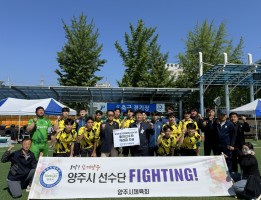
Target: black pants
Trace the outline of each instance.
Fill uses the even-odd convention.
[[[232,172],[238,172],[238,156],[237,152],[233,151],[232,152]]]
[[[101,157],[101,146],[97,146],[99,147],[96,147],[96,155],[97,157]]]
[[[130,152],[130,147],[128,146],[122,148],[122,153],[124,157],[128,157],[128,156]]]
[[[80,150],[80,153],[81,157],[88,157],[86,156],[91,157],[93,150],[93,148],[89,149],[84,149]]]
[[[74,145],[74,156],[77,157],[80,155],[80,143],[79,142],[75,142]]]
[[[148,149],[142,149],[140,150],[133,150],[131,151],[131,155],[134,157],[145,156],[149,156],[149,152]]]
[[[155,147],[149,147],[149,156],[156,156],[154,155],[158,156],[157,149],[158,151],[158,147],[157,146]]]
[[[181,156],[197,156],[197,150],[195,149],[188,149],[180,148],[180,152]]]
[[[211,141],[204,141],[204,155],[206,156],[210,156],[211,152],[212,151],[214,155],[218,155],[217,148],[217,144],[216,146],[215,142]]]

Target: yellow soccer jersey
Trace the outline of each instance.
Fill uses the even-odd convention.
[[[100,145],[100,127],[103,122],[102,120],[99,122],[95,121],[93,125],[93,128],[92,128],[95,132],[95,140],[98,142],[97,145]]]
[[[175,136],[171,135],[170,136],[169,138],[163,137],[162,138],[160,134],[158,137],[158,140],[161,140],[161,142],[158,146],[158,150],[157,152],[159,156],[166,156],[171,154],[171,149],[175,147],[176,145],[176,140]]]
[[[121,126],[122,124],[122,128],[129,128],[131,123],[134,123],[135,121],[135,119],[133,118],[129,119],[125,118],[127,119],[123,120]]]
[[[187,124],[190,123],[194,123],[196,127],[196,129],[197,133],[199,129],[197,124],[198,123],[192,120],[184,121],[183,120],[179,122],[179,124],[178,128],[180,133],[182,133],[183,130],[186,129]]]
[[[64,130],[57,134],[56,138],[56,142],[54,148],[54,152],[57,153],[64,153],[71,152],[71,147],[72,143],[76,141],[77,136],[77,132],[74,130],[73,129],[70,133],[66,133]]]
[[[65,129],[65,124],[64,123],[65,119],[60,119],[58,122],[58,129],[62,131]],[[76,123],[74,122],[73,126],[73,130],[77,129],[76,128]],[[57,123],[57,119],[56,122],[54,123]]]
[[[97,136],[95,135],[96,133],[94,129],[92,129],[89,131],[87,131],[85,127],[81,127],[78,132],[78,134],[79,136],[83,134],[83,138],[81,139],[80,144],[81,149],[89,149],[93,148],[94,143]]]
[[[116,119],[114,117],[113,121],[117,122],[119,125],[120,128],[121,126],[121,119],[120,118]]]
[[[102,119],[100,122],[94,121],[93,128],[94,131],[95,129],[95,132],[100,133],[100,127],[103,122]]]
[[[200,142],[200,138],[201,138],[199,134],[196,131],[194,135],[195,136],[190,136],[186,133],[184,136],[184,139],[182,145],[181,143],[181,148],[188,149],[195,149],[193,150],[197,149],[197,143]]]
[[[178,127],[177,124],[171,124],[173,125],[168,124],[169,125],[171,126],[173,130],[172,133],[172,134],[175,138],[177,141],[177,139],[181,134],[181,132]],[[162,132],[163,130],[163,129],[167,124],[164,124],[162,127]]]

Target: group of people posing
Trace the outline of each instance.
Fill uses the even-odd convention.
[[[80,110],[80,117],[76,120],[69,117],[69,108],[66,107],[62,108],[62,115],[58,117],[53,126],[50,120],[44,117],[44,107],[36,107],[36,117],[29,120],[28,124],[27,131],[31,133],[31,139],[25,139],[22,143],[22,149],[16,154],[10,152],[12,148],[11,146],[2,157],[2,162],[11,161],[13,164],[17,158],[26,159],[27,164],[31,166],[22,179],[15,179],[17,173],[22,173],[27,170],[18,170],[23,167],[17,167],[14,175],[11,169],[8,176],[9,188],[14,197],[21,195],[21,180],[27,180],[30,186],[31,175],[39,156],[48,156],[48,149],[50,145],[48,142],[48,132],[51,132],[51,145],[53,148],[53,157],[115,157],[121,154],[124,156],[193,156],[201,155],[199,149],[201,142],[204,142],[204,156],[210,155],[212,150],[214,155],[225,155],[229,172],[233,173],[238,180],[238,163],[243,171],[243,177],[246,178],[251,174],[255,174],[260,176],[257,161],[254,155],[253,146],[245,141],[244,132],[251,131],[247,122],[246,117],[242,117],[242,122],[240,122],[237,113],[230,113],[229,120],[227,114],[222,111],[218,112],[218,118],[215,117],[215,112],[212,108],[207,110],[207,117],[203,119],[196,109],[186,110],[183,113],[183,119],[178,120],[171,108],[167,109],[167,117],[163,118],[156,112],[151,113],[152,119],[148,120],[145,112],[138,110],[134,113],[132,109],[127,109],[125,118],[121,120],[121,110],[118,108],[106,111],[106,120],[102,120],[103,116],[103,112],[98,109],[95,113],[95,117],[87,116],[87,111],[84,109]],[[140,145],[130,146],[119,148],[114,148],[113,135],[113,129],[134,128],[138,128]],[[251,172],[248,170],[250,165],[252,165]],[[14,185],[17,180],[18,184]]]

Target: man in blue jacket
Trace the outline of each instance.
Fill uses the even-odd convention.
[[[134,156],[149,156],[149,139],[150,135],[154,134],[154,127],[152,123],[148,123],[143,121],[143,117],[142,112],[141,110],[137,110],[135,116],[136,116],[136,120],[135,122],[130,124],[130,128],[134,128],[137,127],[139,132],[140,141],[140,145],[132,146],[131,149],[131,155]]]
[[[152,113],[152,120],[151,122],[154,126],[154,134],[152,135],[150,135],[149,142],[149,156],[154,156],[156,154],[157,156],[157,151],[158,147],[157,144],[157,140],[160,133],[161,135],[162,127],[163,123],[161,119],[159,119],[158,111],[157,113],[156,111]]]
[[[226,160],[229,172],[233,171],[232,170],[232,160],[231,162],[232,156],[232,151],[235,144],[236,138],[234,126],[231,122],[227,120],[227,114],[223,111],[220,110],[218,113],[218,118],[214,124],[213,125],[215,129],[216,133],[217,141],[217,152],[219,155],[223,153],[226,155]]]
[[[15,151],[11,153],[10,151],[14,147],[12,144],[9,148],[3,155],[1,161],[1,162],[5,163],[10,161],[11,165],[7,180],[9,190],[13,198],[17,198],[22,196],[22,188],[26,188],[27,185],[27,187],[26,191],[29,192],[37,164],[37,161],[33,153],[29,150],[32,144],[31,139],[27,138],[25,138],[22,142],[22,148],[19,150]]]

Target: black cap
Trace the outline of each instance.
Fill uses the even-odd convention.
[[[226,115],[227,114],[225,110],[223,110],[219,109],[218,111],[218,115]]]
[[[37,107],[35,112],[36,112],[40,109],[44,110],[45,109],[41,106]]]

